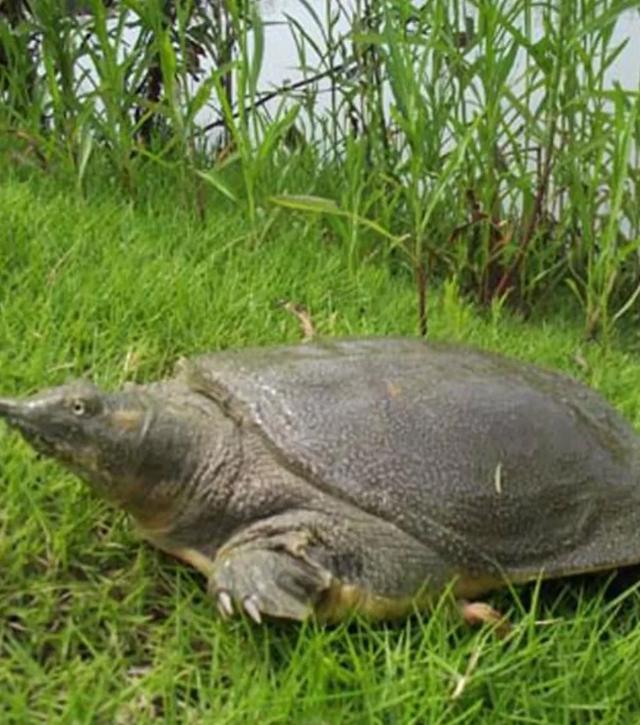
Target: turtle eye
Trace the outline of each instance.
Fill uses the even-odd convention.
[[[87,407],[85,401],[79,398],[77,398],[72,401],[71,405],[71,409],[74,415],[80,417],[84,416],[87,410]]]
[[[101,402],[99,398],[90,392],[86,394],[78,392],[73,396],[69,396],[64,403],[66,410],[72,415],[77,418],[85,418],[99,414],[101,410]]]

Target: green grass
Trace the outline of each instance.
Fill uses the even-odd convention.
[[[213,192],[243,210],[253,235],[262,234],[264,210],[272,197],[325,216],[335,236],[352,251],[349,263],[356,267],[360,256],[383,249],[403,258],[422,287],[454,274],[465,294],[487,307],[499,300],[526,314],[559,289],[570,292],[579,304],[586,334],[604,337],[636,317],[640,288],[640,92],[610,80],[621,57],[630,51],[634,38],[616,33],[637,12],[638,0],[433,0],[423,3],[393,0],[302,0],[294,17],[283,16],[296,48],[297,83],[266,92],[260,71],[274,61],[273,37],[260,15],[261,3],[243,0],[210,3],[158,0],[113,2],[108,17],[102,0],[80,3],[91,12],[76,17],[59,0],[13,0],[0,6],[0,147],[15,163],[39,168],[43,174],[70,178],[80,194],[89,193],[106,166],[125,197],[138,199],[148,176],[172,175],[176,192],[200,213],[205,195]]]
[[[0,718],[3,722],[126,723],[165,722],[266,723],[531,723],[636,722],[640,716],[640,592],[597,577],[498,594],[490,600],[509,614],[515,628],[504,642],[487,629],[470,631],[453,616],[446,602],[428,619],[413,618],[393,626],[354,621],[337,627],[274,625],[257,628],[242,620],[221,623],[199,575],[138,541],[129,520],[94,498],[86,486],[51,462],[37,459],[21,440],[0,430]],[[126,379],[148,380],[167,372],[179,355],[230,346],[299,340],[298,322],[279,305],[285,299],[306,305],[321,335],[416,333],[415,290],[410,271],[369,263],[350,268],[348,250],[325,234],[320,221],[280,212],[258,244],[247,216],[237,207],[211,209],[203,225],[169,193],[157,194],[155,202],[135,207],[118,193],[96,190],[88,201],[66,193],[47,178],[19,179],[7,174],[0,183],[0,392],[23,393],[82,374],[114,387]],[[461,300],[453,282],[430,294],[429,323],[432,338],[464,340],[565,370],[599,388],[640,428],[640,366],[636,363],[637,332],[605,347],[584,343],[579,313],[566,312],[528,322],[506,317],[496,305],[481,316]]]

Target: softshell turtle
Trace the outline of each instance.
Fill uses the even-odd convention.
[[[38,450],[52,456],[90,482],[98,493],[131,513],[147,540],[201,570],[222,614],[244,609],[257,622],[263,615],[301,620],[311,615],[334,622],[355,609],[373,617],[393,617],[430,604],[449,584],[459,598],[477,597],[504,584],[608,569],[640,562],[640,437],[599,394],[563,375],[494,354],[463,347],[398,338],[370,338],[222,352],[181,362],[175,378],[109,393],[83,381],[52,389],[23,400],[0,399],[0,414]]]

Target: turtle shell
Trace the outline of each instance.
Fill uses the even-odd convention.
[[[476,576],[499,572],[515,581],[611,568],[640,561],[640,522],[639,439],[633,428],[597,393],[566,376],[501,356],[465,347],[400,338],[370,338],[276,347],[226,351],[188,361],[183,374],[191,387],[216,401],[241,425],[256,428],[271,447],[278,462],[336,499],[344,500],[396,526],[439,553],[454,566]]]

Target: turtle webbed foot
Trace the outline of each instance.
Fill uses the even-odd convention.
[[[331,576],[326,570],[304,557],[297,556],[283,548],[256,548],[248,546],[227,550],[216,560],[214,570],[209,579],[208,591],[215,597],[219,611],[224,618],[242,611],[257,623],[261,623],[263,616],[303,621],[314,613],[314,606],[319,596],[330,584]]]
[[[501,638],[506,636],[511,630],[511,626],[506,616],[505,616],[485,602],[479,601],[470,602],[465,600],[461,600],[458,602],[460,611],[465,622],[472,626],[476,626],[484,624],[492,625],[495,629],[497,635]]]

